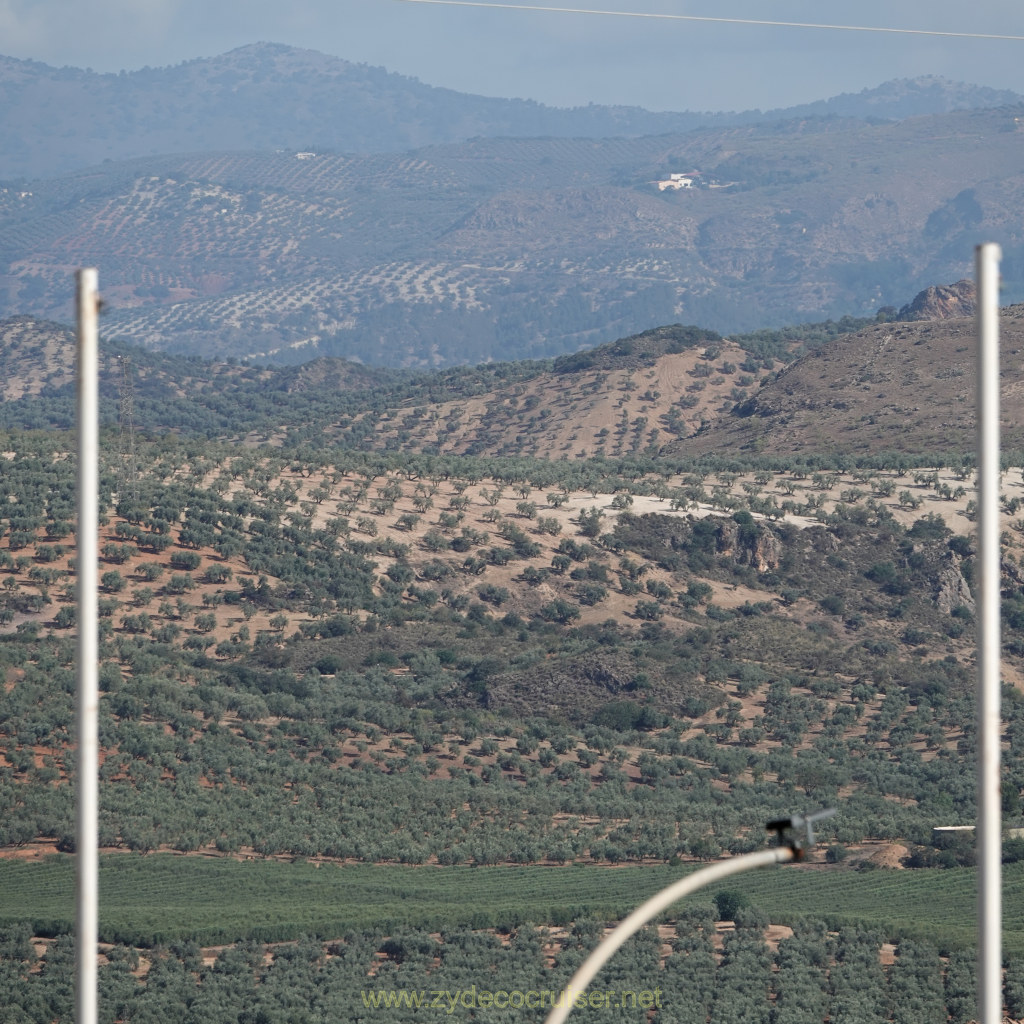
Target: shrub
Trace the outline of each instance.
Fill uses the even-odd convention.
[[[662,727],[665,723],[665,717],[650,706],[638,704],[629,700],[611,702],[601,707],[594,715],[592,719],[593,724],[601,727],[613,729],[620,732],[625,732],[637,730],[648,731]]]
[[[581,613],[579,607],[561,598],[559,598],[541,607],[538,614],[545,620],[565,624],[580,617]]]
[[[174,595],[181,595],[193,589],[195,585],[194,581],[190,575],[186,574],[173,574],[165,585],[165,590],[167,594]]]
[[[585,583],[577,589],[576,596],[582,605],[592,606],[604,600],[607,596],[607,589],[602,585],[598,583]]]
[[[498,606],[504,603],[510,596],[509,592],[506,588],[493,585],[494,584],[486,584],[477,588],[477,593],[481,601],[482,601]]]
[[[124,589],[125,583],[124,579],[119,571],[115,570],[111,570],[103,573],[100,580],[101,585],[104,590],[109,593],[119,593]]]
[[[590,538],[595,538],[600,535],[601,529],[601,521],[604,517],[604,513],[595,506],[580,512],[578,517],[579,531],[582,536]]]
[[[172,568],[187,572],[197,569],[201,563],[201,557],[195,551],[182,551],[178,550],[171,553],[169,560]]]
[[[662,617],[663,611],[662,606],[656,601],[638,601],[634,611],[635,616],[640,619],[647,621],[654,621]]]
[[[735,890],[722,890],[713,897],[714,902],[719,916],[719,920],[726,921],[734,921],[738,912],[750,905],[749,897],[745,894]]]
[[[943,518],[935,513],[931,513],[916,520],[906,535],[915,541],[934,540],[942,541],[951,535],[952,531],[947,527]]]

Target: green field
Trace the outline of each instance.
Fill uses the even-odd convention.
[[[361,865],[331,866],[154,855],[145,857],[121,855],[101,859],[101,938],[142,946],[189,938],[208,945],[250,938],[262,941],[284,940],[311,933],[330,938],[354,931],[392,932],[410,928],[499,927],[522,923],[557,924],[588,916],[616,919],[685,872],[662,865],[643,867],[418,867]],[[862,922],[879,928],[890,937],[913,936],[945,949],[973,945],[976,872],[970,869],[859,872],[786,865],[736,879],[721,887],[742,891],[777,924],[807,917],[823,920],[832,928]],[[74,861],[58,855],[36,863],[0,862],[0,924],[28,921],[37,934],[54,934],[74,929]],[[1024,955],[1024,864],[1014,864],[1004,869],[1004,944],[1008,955]]]

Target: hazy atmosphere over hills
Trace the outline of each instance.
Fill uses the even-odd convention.
[[[887,79],[936,75],[1024,92],[1019,46],[1011,37],[1024,34],[1019,5],[1012,0],[978,0],[967,8],[957,0],[902,0],[898,5],[868,0],[833,0],[824,8],[799,0],[775,0],[769,11],[761,0],[733,0],[721,10],[664,0],[629,6],[614,15],[569,10],[533,10],[547,5],[455,5],[400,3],[395,0],[294,0],[286,6],[269,0],[248,0],[242,17],[234,6],[191,0],[151,0],[138,6],[119,0],[96,0],[85,8],[58,0],[34,0],[0,9],[0,33],[5,53],[58,66],[89,67],[117,74],[121,69],[160,68],[229,51],[261,39],[341,55],[352,61],[401,71],[433,85],[494,97],[521,97],[563,107],[597,104],[642,106],[650,110],[780,108],[869,87]],[[806,26],[807,21],[881,29],[869,32]],[[1012,39],[967,38],[968,33],[1007,36]]]
[[[0,127],[5,143],[0,158],[0,178],[49,177],[108,161],[178,153],[230,150],[312,149],[349,154],[397,152],[480,137],[595,137],[651,135],[789,118],[844,116],[890,119],[962,109],[1014,105],[1023,98],[1012,91],[971,86],[933,77],[897,81],[854,95],[846,94],[781,111],[655,113],[635,107],[589,105],[565,110],[528,101],[476,96],[433,87],[402,75],[309,50],[261,42],[216,57],[189,61],[177,66],[107,74],[0,56]]]
[[[0,312],[68,319],[70,272],[83,262],[101,266],[108,335],[170,351],[294,362],[328,354],[384,365],[423,366],[553,356],[667,323],[691,323],[727,332],[874,312],[933,284],[966,276],[974,243],[986,237],[1003,244],[1005,298],[1024,298],[1021,224],[1023,127],[1017,96],[937,81],[896,82],[859,96],[767,116],[671,115],[599,108],[559,111],[527,103],[463,96],[308,51],[264,44],[166,70],[105,77],[8,60],[0,71],[8,157],[34,168],[96,164],[87,170],[8,185],[0,195]],[[107,98],[76,117],[65,101],[89,94],[88,81]],[[44,124],[65,109],[67,128],[55,136]],[[394,148],[402,153],[346,154]]]

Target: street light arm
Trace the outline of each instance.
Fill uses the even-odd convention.
[[[798,851],[791,846],[780,846],[743,855],[713,864],[668,886],[636,909],[602,940],[571,978],[559,1002],[548,1015],[545,1024],[563,1024],[574,1006],[575,997],[585,991],[603,966],[627,940],[669,906],[698,889],[724,878],[760,867],[792,861],[798,857]]]

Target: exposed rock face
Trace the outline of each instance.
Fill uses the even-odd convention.
[[[739,524],[732,520],[724,520],[717,530],[716,549],[718,554],[734,558],[738,563],[751,565],[761,573],[777,567],[782,553],[782,543],[777,535],[770,529],[764,526],[741,528]]]
[[[730,557],[736,557],[736,547],[739,534],[739,525],[731,520],[726,520],[719,525],[716,535],[716,550],[718,554]]]
[[[950,614],[953,609],[962,605],[973,611],[975,607],[975,602],[968,585],[960,569],[960,558],[954,553],[950,552],[946,563],[941,570],[938,579],[938,592],[935,599],[938,608],[946,614]]]
[[[907,305],[902,308],[896,316],[899,321],[943,320],[975,315],[976,296],[974,283],[970,280],[964,279],[951,285],[933,286],[922,291]]]
[[[782,543],[780,539],[773,531],[765,529],[760,532],[755,543],[750,551],[750,563],[761,573],[778,567],[782,552]]]

